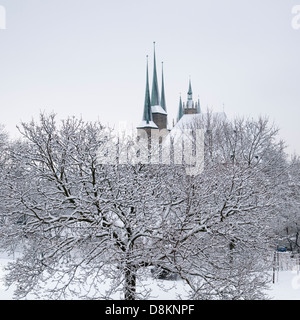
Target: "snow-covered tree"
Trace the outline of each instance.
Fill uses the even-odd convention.
[[[1,186],[5,173],[5,169],[7,165],[9,158],[8,152],[9,142],[8,135],[3,125],[0,125],[0,184]],[[4,210],[2,202],[0,202],[0,225],[4,223],[4,218],[3,214]]]
[[[282,183],[282,189],[285,189],[282,193],[283,202],[281,206],[281,214],[278,218],[277,223],[275,227],[275,231],[277,239],[278,245],[286,248],[296,253],[300,253],[300,184],[300,161],[299,156],[294,155],[288,163],[287,168],[287,172],[285,176],[285,180]]]
[[[5,131],[5,127],[2,125],[0,125],[0,167],[2,170],[4,166],[8,159],[7,150],[9,142],[8,135],[9,134]]]
[[[89,123],[73,118],[68,119],[57,125],[55,115],[46,116],[42,114],[39,123],[22,124],[23,143],[15,144],[11,151],[11,161],[3,180],[6,223],[1,226],[2,243],[16,242],[23,247],[23,255],[9,267],[8,284],[17,283],[16,297],[23,297],[32,292],[54,298],[75,296],[79,298],[114,298],[119,291],[124,299],[148,298],[151,290],[143,280],[151,276],[148,268],[153,268],[153,275],[176,275],[187,282],[190,288],[190,297],[197,299],[255,299],[262,298],[267,279],[265,272],[269,265],[268,253],[272,245],[272,228],[284,191],[280,185],[285,167],[282,143],[276,141],[278,130],[269,124],[267,119],[249,120],[238,119],[232,122],[215,118],[212,114],[199,123],[193,124],[205,129],[205,170],[199,175],[187,175],[184,165],[152,165],[141,163],[101,163],[98,156],[99,148],[105,149],[111,135],[100,123]]]
[[[148,266],[157,266],[164,257],[159,250],[154,247],[155,239],[162,239],[164,219],[172,206],[176,206],[178,201],[182,201],[176,194],[176,190],[172,188],[176,179],[180,178],[177,171],[168,171],[158,166],[122,164],[117,165],[101,164],[98,160],[98,149],[107,143],[109,133],[98,123],[88,123],[72,118],[62,122],[60,126],[56,124],[55,115],[46,116],[42,114],[39,123],[22,124],[21,132],[25,138],[25,142],[12,150],[12,162],[4,181],[7,192],[5,197],[7,222],[1,231],[5,243],[16,241],[23,244],[23,256],[10,266],[10,273],[7,279],[8,283],[19,282],[16,297],[23,297],[35,290],[41,296],[43,287],[49,285],[49,281],[53,281],[53,286],[43,291],[53,297],[60,297],[75,293],[77,297],[94,298],[108,298],[116,291],[123,291],[125,299],[134,299],[138,296],[136,290],[137,274]]]
[[[173,241],[174,247],[174,260],[182,278],[186,279],[192,289],[192,298],[211,299],[258,299],[264,297],[263,292],[268,280],[267,274],[271,253],[274,249],[273,238],[273,228],[274,222],[281,213],[278,209],[282,203],[282,189],[280,183],[284,177],[285,163],[282,143],[276,140],[278,131],[274,126],[270,125],[267,119],[261,118],[254,120],[237,119],[231,122],[209,113],[200,123],[195,122],[190,125],[195,128],[203,126],[205,130],[205,170],[201,175],[191,178],[187,185],[183,186],[187,193],[186,201],[182,205],[183,218]]]

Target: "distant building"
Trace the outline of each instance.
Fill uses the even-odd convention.
[[[153,73],[152,84],[151,97],[150,94],[149,80],[148,63],[148,57],[147,55],[146,78],[146,85],[143,115],[141,123],[137,126],[138,134],[146,131],[149,138],[151,138],[151,131],[160,130],[164,129],[168,131],[172,131],[168,124],[168,116],[166,104],[164,84],[164,80],[163,67],[162,70],[161,95],[160,96],[159,91],[156,62],[155,43],[154,41],[154,56]],[[178,114],[177,117],[177,123],[186,115],[190,115],[201,114],[201,110],[199,98],[197,102],[193,100],[193,94],[192,90],[191,79],[189,79],[189,86],[187,94],[187,101],[182,103],[182,99],[180,95]]]
[[[187,128],[180,128],[181,122],[186,124],[186,120],[192,120],[192,117],[201,116],[200,101],[193,101],[193,94],[192,90],[191,79],[189,79],[189,85],[187,95],[187,101],[183,103],[180,95],[177,123],[173,123],[173,129],[168,126],[168,116],[165,95],[163,67],[162,70],[161,95],[160,97],[157,75],[155,47],[154,42],[154,54],[153,75],[151,95],[150,94],[148,64],[148,57],[147,55],[146,76],[146,85],[144,105],[142,121],[137,127],[137,137],[142,146],[137,153],[142,161],[150,163],[171,164],[181,165],[185,164],[187,174],[199,174],[203,169],[203,151],[204,145],[203,134],[203,130],[198,128],[194,130],[185,130]]]

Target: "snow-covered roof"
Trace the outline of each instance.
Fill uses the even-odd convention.
[[[179,121],[175,124],[174,128],[181,128],[189,125],[195,122],[196,121],[202,121],[203,119],[203,115],[202,113],[200,114],[184,114]]]
[[[152,113],[157,113],[167,115],[167,112],[159,105],[153,105],[155,106],[151,106],[151,109]]]
[[[200,121],[205,122],[208,116],[208,114],[206,113],[200,113],[198,114],[184,114],[181,118],[175,125],[174,127],[175,129],[186,128],[191,125],[195,123],[199,123]],[[223,112],[214,112],[213,114],[212,112],[212,117],[220,120],[224,120],[227,118],[225,113]]]
[[[143,119],[137,127],[137,129],[142,128],[153,128],[158,129],[157,125],[152,121],[149,121],[148,123],[144,120]]]

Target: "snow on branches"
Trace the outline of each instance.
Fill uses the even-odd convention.
[[[281,183],[285,176],[285,161],[282,144],[276,141],[278,130],[269,124],[267,119],[249,120],[238,119],[232,122],[215,118],[211,113],[201,122],[191,125],[204,128],[204,170],[196,175],[187,175],[184,164],[115,163],[111,165],[100,163],[96,153],[113,137],[99,122],[89,123],[72,117],[58,124],[55,115],[40,115],[40,122],[22,123],[20,130],[24,140],[10,144],[10,159],[1,170],[3,209],[1,222],[2,248],[13,242],[22,248],[22,257],[9,266],[8,284],[17,283],[16,297],[21,298],[31,292],[53,298],[67,298],[74,295],[79,298],[104,298],[120,297],[126,299],[151,298],[151,290],[141,286],[141,280],[151,276],[168,279],[183,279],[189,286],[191,299],[254,299],[263,297],[262,290],[266,284],[265,272],[269,267],[266,255],[272,244],[272,224],[280,206],[282,190]]]

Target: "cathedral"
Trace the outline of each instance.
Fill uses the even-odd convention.
[[[172,127],[169,126],[165,95],[163,67],[161,77],[161,95],[159,89],[156,64],[155,43],[154,41],[154,58],[151,94],[150,95],[148,64],[148,57],[147,55],[146,78],[146,85],[144,105],[142,120],[137,129],[137,141],[143,143],[137,154],[139,161],[144,161],[144,163],[185,165],[186,173],[190,175],[196,175],[202,172],[204,163],[204,139],[202,125],[201,129],[191,126],[194,120],[202,122],[203,115],[201,112],[199,98],[197,102],[193,100],[193,94],[192,90],[191,79],[189,79],[189,83],[187,95],[187,100],[183,102],[180,95],[176,124],[172,122]]]
[[[154,41],[154,53],[153,76],[152,81],[151,96],[150,93],[149,81],[148,64],[148,57],[147,55],[146,78],[146,85],[144,106],[142,119],[141,123],[137,127],[138,132],[142,130],[146,131],[148,137],[151,137],[151,131],[156,130],[166,130],[170,131],[171,129],[168,124],[168,116],[166,104],[164,84],[163,63],[162,64],[162,71],[161,94],[159,93],[159,89],[157,71],[156,64],[155,45]],[[186,115],[190,115],[201,114],[200,101],[194,101],[193,98],[191,79],[189,79],[189,86],[187,94],[187,101],[183,102],[180,95],[179,103],[177,119],[176,118],[178,124]]]

